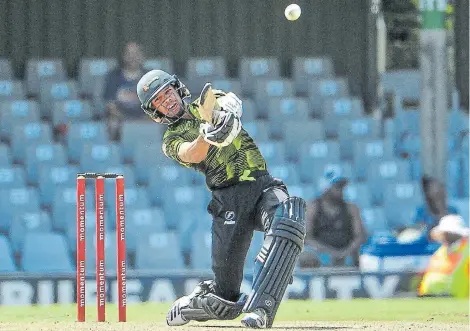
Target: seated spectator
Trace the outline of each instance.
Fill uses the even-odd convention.
[[[141,110],[139,101],[136,90],[137,84],[140,78],[146,71],[142,68],[144,57],[140,45],[134,42],[130,42],[125,46],[120,65],[119,67],[109,73],[105,80],[104,100],[107,102],[106,109],[108,116],[108,128],[111,139],[119,139],[119,128],[123,120],[132,119],[130,120],[142,119],[146,119],[145,113]]]
[[[329,185],[321,196],[307,203],[306,220],[306,226],[307,232],[305,242],[305,248],[299,259],[300,268],[308,268],[317,267],[321,265],[322,256],[328,255],[331,266],[344,266],[347,259],[352,259],[352,264],[358,267],[359,251],[361,245],[365,239],[365,233],[359,209],[356,205],[349,203],[344,200],[344,188],[349,183],[347,179],[331,172],[326,175]]]
[[[469,292],[469,256],[468,237],[470,233],[469,229],[463,226],[463,220],[459,215],[450,214],[441,218],[438,226],[433,228],[431,232],[431,238],[436,241],[442,244],[438,250],[433,254],[419,286],[418,293],[421,296],[443,296],[468,297]]]
[[[438,224],[440,218],[448,214],[459,214],[458,210],[453,206],[449,206],[447,203],[447,195],[445,185],[440,182],[436,179],[428,176],[422,176],[421,182],[425,203],[417,208],[414,220],[415,227],[424,231],[429,239],[430,230]]]

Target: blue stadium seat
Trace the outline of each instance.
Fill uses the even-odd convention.
[[[59,187],[55,190],[52,202],[52,226],[54,230],[65,231],[69,228],[75,229],[76,225],[76,200],[77,196],[76,189],[76,185],[68,187],[69,186]],[[94,187],[91,185],[87,185],[85,196],[86,208],[87,212],[86,217],[87,227],[94,227],[94,216],[93,212],[95,204],[95,200]]]
[[[468,153],[462,155],[461,159],[462,179],[463,177],[462,183],[463,187],[462,188],[462,197],[469,197],[470,195],[469,183],[470,179],[469,172],[469,157]]]
[[[280,139],[283,134],[283,124],[288,121],[309,121],[309,112],[308,103],[305,98],[287,97],[282,98],[268,98],[269,102],[267,104],[266,112],[265,116],[269,118],[270,128],[270,136],[276,139]]]
[[[201,207],[195,210],[182,210],[179,214],[179,218],[177,221],[176,228],[179,235],[180,245],[181,251],[186,255],[191,255],[193,248],[195,240],[199,240],[203,233],[211,232],[212,224],[213,220],[211,215],[204,209]]]
[[[275,164],[281,164],[285,162],[285,146],[282,142],[268,141],[263,141],[257,144],[260,151],[266,161],[268,165]]]
[[[24,89],[23,84],[21,81],[13,80],[0,80],[0,101],[15,100],[21,99],[25,99],[26,95]]]
[[[321,108],[323,104],[323,99],[345,97],[349,95],[349,89],[347,80],[346,78],[327,78],[309,81],[307,88],[308,88],[308,96],[310,105],[311,113],[314,117],[321,118],[322,114]]]
[[[419,70],[394,70],[381,73],[380,82],[385,94],[395,94],[399,95],[405,99],[415,100],[419,100],[420,96],[421,80],[421,75]]]
[[[282,162],[284,163],[278,164],[271,164],[268,168],[269,172],[273,177],[281,179],[286,185],[296,185],[300,184],[300,177],[295,165],[296,164]]]
[[[422,149],[421,144],[421,138],[419,134],[407,134],[400,139],[397,143],[396,154],[402,157],[411,158],[420,158],[421,153]]]
[[[177,234],[172,232],[153,232],[155,233],[150,233],[146,241],[142,240],[138,242],[136,252],[136,268],[146,270],[160,270],[165,271],[177,269],[183,269],[184,267],[183,261],[179,244]]]
[[[127,251],[131,253],[136,252],[137,243],[145,238],[151,233],[166,231],[166,225],[163,210],[159,208],[151,207],[153,208],[126,208],[126,243]]]
[[[226,61],[223,57],[219,56],[212,57],[195,57],[189,58],[187,62],[186,75],[188,87],[191,90],[195,90],[200,91],[202,88],[205,81],[207,82],[211,81],[216,78],[225,78],[227,75],[227,68]],[[194,83],[199,84],[203,84],[198,88],[194,89]]]
[[[420,110],[408,110],[406,111],[402,110],[397,113],[394,120],[397,131],[396,134],[398,135],[397,138],[399,138],[406,134],[412,134],[410,135],[420,136]]]
[[[8,240],[5,236],[1,235],[0,236],[0,272],[5,273],[12,272],[16,272],[16,267],[13,258],[12,251],[10,247],[10,244]]]
[[[390,141],[386,141],[378,139],[367,139],[354,142],[353,153],[353,159],[355,170],[355,178],[359,181],[363,181],[367,179],[367,170],[369,165],[371,161],[384,159],[393,157],[393,147]]]
[[[25,124],[32,122],[39,122],[40,120],[39,108],[38,103],[34,101],[24,100],[14,100],[8,101],[0,102],[0,139],[9,139],[12,132],[13,127],[18,125]]]
[[[150,208],[151,206],[149,195],[147,189],[144,187],[131,186],[126,183],[124,192],[125,198],[125,205],[126,209],[143,209]],[[107,213],[110,220],[110,228],[115,229],[116,210],[115,187],[114,185],[110,185],[110,186],[107,190],[106,188],[105,201],[108,212]]]
[[[411,167],[409,162],[405,160],[393,158],[388,159],[374,160],[370,160],[367,170],[367,182],[371,190],[373,203],[379,205],[383,203],[384,193],[384,189],[388,184],[396,182],[402,182],[410,180]]]
[[[133,169],[132,165],[126,164],[119,164],[121,165],[109,167],[105,171],[105,173],[112,173],[116,174],[123,175],[125,180],[125,186],[128,187],[133,187],[137,186],[137,182],[135,176],[134,167]],[[109,187],[115,188],[115,181],[113,180],[109,180],[104,183]]]
[[[467,133],[468,136],[469,126],[469,114],[459,109],[452,109],[448,116],[448,133],[453,136],[460,136],[466,133]]]
[[[52,226],[50,217],[48,213],[44,211],[38,212],[32,212],[22,213],[15,216],[11,226],[9,234],[14,252],[18,253],[22,250],[24,242],[25,237],[27,233],[36,232],[48,233],[52,230]]]
[[[25,162],[25,167],[29,184],[30,183],[37,184],[38,182],[40,169],[44,167],[59,166],[63,166],[67,165],[67,157],[66,152],[63,146],[59,144],[40,144],[27,147]]]
[[[11,140],[11,145],[13,157],[16,162],[23,163],[25,159],[26,155],[26,150],[25,146],[29,146],[41,144],[48,144],[53,142],[52,131],[50,125],[44,123],[40,123],[29,123],[22,125],[15,126],[12,133]]]
[[[173,166],[178,164],[173,160],[165,156],[162,151],[162,146],[154,144],[150,145],[142,145],[138,144],[135,148],[134,160],[135,178],[137,183],[147,184],[152,174],[152,177],[155,173],[152,171],[152,168],[167,166]]]
[[[404,224],[409,224],[415,214],[417,207],[423,204],[423,199],[420,185],[415,182],[395,182],[387,185],[384,191],[384,206],[386,215],[390,226]]]
[[[108,142],[107,130],[104,122],[81,122],[79,123],[72,123],[69,128],[67,136],[67,147],[69,160],[74,163],[78,163],[84,147],[89,145],[98,144],[104,144]]]
[[[150,176],[148,184],[149,196],[153,204],[163,205],[164,201],[167,197],[168,189],[172,187],[190,185],[189,173],[190,171],[176,164],[161,165],[155,164],[148,167],[152,175]]]
[[[380,134],[380,122],[372,118],[359,118],[361,119],[346,120],[348,119],[340,120],[339,125],[338,137],[340,142],[340,146],[341,156],[344,159],[351,160],[353,157],[353,151],[354,143],[359,140],[364,139],[379,138]]]
[[[58,101],[71,100],[78,98],[78,89],[75,81],[70,80],[68,81],[62,81],[50,82],[41,84],[39,97],[40,103],[41,115],[49,119],[52,117],[52,113],[54,108],[54,103]]]
[[[352,178],[352,173],[353,173],[351,164],[347,162],[331,162],[324,160],[319,160],[312,164],[311,172],[310,175],[312,176],[310,182],[317,186],[317,192],[323,192],[325,188],[329,185],[325,176],[327,173],[332,172],[347,178]]]
[[[207,189],[203,186],[175,186],[173,187],[167,187],[165,194],[165,198],[163,202],[163,209],[165,214],[165,218],[168,228],[173,229],[177,228],[181,222],[187,222],[196,217],[201,212],[206,209],[210,199],[209,195],[206,194]],[[189,211],[189,215],[184,212]]]
[[[211,260],[212,252],[212,232],[203,232],[199,233],[193,237],[193,248],[191,251],[191,266],[195,269],[211,269],[212,265],[212,258]]]
[[[167,72],[171,74],[174,72],[174,67],[173,62],[170,58],[164,57],[159,57],[155,58],[149,58],[145,60],[143,66],[146,71],[155,70],[162,70]]]
[[[294,57],[293,62],[293,79],[295,84],[295,88],[297,93],[306,94],[308,89],[308,82],[315,79],[325,78],[329,78],[334,75],[334,71],[333,64],[331,58],[327,57]]]
[[[26,272],[55,273],[66,273],[73,272],[73,268],[69,254],[69,252],[65,238],[61,235],[56,233],[47,233],[34,232],[26,234],[23,250],[22,261],[22,269]]]
[[[269,126],[268,121],[258,120],[256,121],[248,122],[244,122],[243,125],[243,129],[247,131],[249,134],[257,143],[263,141],[269,141],[269,133],[268,128]]]
[[[51,206],[56,192],[59,188],[68,187],[72,187],[76,185],[76,176],[79,171],[76,166],[60,165],[54,165],[50,166],[45,166],[40,168],[38,179],[38,184],[40,192],[41,204],[45,206]]]
[[[18,166],[13,166],[0,166],[0,187],[3,189],[22,188],[26,186],[26,177],[25,172],[23,168]]]
[[[259,115],[257,106],[256,105],[252,99],[248,98],[243,98],[242,101],[243,102],[242,107],[243,107],[242,120],[244,122],[252,122],[256,121]]]
[[[244,57],[240,60],[239,67],[239,76],[242,88],[243,95],[247,95],[252,96],[255,91],[256,83],[259,79],[270,78],[276,78],[280,76],[280,67],[279,60],[274,57]]]
[[[310,200],[314,199],[317,195],[318,193],[315,186],[309,183],[305,184],[306,183],[300,183],[302,184],[294,185],[289,185],[288,187],[288,191],[290,195],[291,196],[295,196],[300,197],[306,200]]]
[[[8,145],[0,143],[0,166],[4,167],[5,166],[10,166],[12,163],[12,158],[10,149],[8,146]]]
[[[290,79],[282,78],[266,78],[258,80],[255,85],[255,90],[253,94],[253,98],[258,108],[261,112],[265,114],[269,112],[269,109],[262,110],[269,105],[266,101],[272,98],[294,97],[295,93],[292,81]]]
[[[62,59],[29,59],[26,64],[25,79],[27,84],[28,94],[35,96],[39,94],[40,88],[43,85],[51,82],[60,81],[66,79],[66,74],[63,63]]]
[[[62,124],[68,124],[78,122],[88,121],[92,120],[93,114],[92,107],[89,101],[84,101],[77,99],[74,100],[57,101],[53,103],[52,116],[52,122],[54,126]]]
[[[119,145],[112,143],[113,144],[107,143],[109,144],[97,144],[93,145],[85,146],[82,152],[80,159],[80,169],[84,172],[105,172],[107,169],[121,165],[122,161]]]
[[[12,79],[14,75],[13,73],[13,69],[11,61],[7,58],[0,57],[0,80],[4,79],[9,80],[7,79]]]
[[[311,169],[311,165],[319,160],[321,161],[336,162],[340,162],[340,149],[338,141],[328,140],[321,140],[312,142],[302,143],[300,149],[300,168],[299,170],[302,182],[310,182],[312,179]]]
[[[90,97],[94,99],[98,98],[99,99],[103,97],[105,80],[108,73],[116,67],[119,61],[113,58],[81,58],[79,61],[79,72],[78,77],[81,94]]]
[[[3,189],[0,189],[0,230],[8,231],[12,221],[17,214],[27,212],[38,212],[40,208],[39,202],[39,198],[37,190],[33,188],[21,188]]]
[[[462,196],[462,174],[464,170],[462,168],[461,158],[457,155],[452,155],[447,161],[447,180],[446,182],[447,194],[449,198],[458,198]]]
[[[298,122],[294,121],[289,121],[283,124],[283,139],[286,145],[286,157],[290,160],[294,161],[298,161],[300,157],[299,152],[299,148],[303,143],[307,143],[326,139],[325,138],[323,125],[322,122],[315,120],[311,120],[307,121]]]
[[[371,207],[371,194],[368,186],[364,183],[358,183],[350,182],[345,188],[344,192],[344,196],[345,200],[353,203],[357,205],[360,209],[367,208]]]
[[[241,84],[239,80],[238,79],[226,78],[217,78],[213,80],[212,81],[212,85],[214,89],[223,90],[221,91],[227,92],[231,92],[235,94],[240,98],[242,98],[242,93]]]
[[[330,98],[324,99],[322,109],[322,116],[325,127],[325,132],[327,137],[338,137],[338,124],[340,120],[349,119],[355,119],[360,118],[363,114],[363,104],[361,99],[358,98],[342,97],[340,98]]]
[[[377,232],[385,231],[389,229],[387,222],[387,220],[384,209],[380,207],[370,207],[361,209],[361,213],[363,224],[369,235],[371,235]]]
[[[125,161],[133,161],[135,156],[136,146],[141,145],[151,146],[155,144],[161,148],[162,144],[163,133],[166,127],[147,121],[137,120],[135,121],[125,121],[122,126],[121,135],[122,158],[123,157]]]

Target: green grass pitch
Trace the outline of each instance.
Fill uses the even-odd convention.
[[[310,301],[290,300],[282,303],[274,325],[277,330],[334,330],[338,329],[321,326],[330,323],[341,325],[340,330],[352,330],[364,323],[367,330],[375,330],[374,325],[377,325],[377,329],[392,330],[402,329],[399,325],[389,328],[387,323],[397,323],[416,322],[415,328],[403,328],[410,330],[468,330],[469,316],[469,304],[467,300],[428,298],[430,299],[384,299],[380,300],[362,299],[356,299],[349,301],[330,300],[318,302]],[[170,304],[158,303],[147,303],[143,304],[129,304],[127,311],[128,323],[117,323],[117,312],[116,305],[106,305],[107,323],[96,324],[96,306],[91,305],[87,306],[87,319],[86,328],[82,328],[80,323],[74,322],[76,318],[76,305],[35,306],[31,307],[12,307],[0,306],[0,330],[18,331],[35,330],[91,330],[152,330],[171,329],[164,324],[165,316]],[[240,325],[237,321],[215,321],[208,324],[202,323],[191,323],[184,327],[170,328],[177,330],[225,330],[235,328],[239,329]],[[427,328],[426,325],[433,325],[437,328]],[[385,324],[373,324],[385,321]]]

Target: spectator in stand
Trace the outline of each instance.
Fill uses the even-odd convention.
[[[119,139],[120,126],[124,120],[133,120],[146,119],[146,115],[140,110],[140,104],[135,87],[142,76],[145,72],[143,68],[144,55],[140,45],[135,42],[130,42],[125,45],[121,60],[120,66],[108,74],[105,84],[104,97],[108,119],[108,128],[111,139]]]
[[[344,177],[338,175],[333,172],[326,173],[326,178],[328,185],[324,192],[317,198],[307,203],[306,218],[306,227],[307,231],[304,251],[300,257],[299,262],[301,268],[312,268],[325,264],[324,257],[328,257],[328,264],[332,266],[342,266],[346,265],[347,259],[352,259],[351,263],[358,267],[359,253],[360,246],[365,242],[365,232],[359,209],[356,205],[345,201],[344,198],[344,188],[348,185],[348,180]]]
[[[418,292],[419,296],[448,296],[468,298],[469,294],[469,249],[468,245],[469,235],[469,229],[464,227],[463,219],[458,215],[450,214],[441,218],[438,226],[433,228],[430,233],[431,237],[434,241],[442,243],[440,247],[431,257],[427,268],[419,285]]]
[[[429,239],[430,230],[437,225],[440,219],[444,216],[450,214],[459,214],[458,210],[453,206],[449,206],[447,202],[446,186],[436,179],[428,176],[422,176],[421,182],[425,203],[417,208],[414,223],[416,227],[425,231]]]

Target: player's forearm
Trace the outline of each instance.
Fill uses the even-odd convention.
[[[181,145],[178,151],[178,156],[183,162],[190,163],[199,163],[203,161],[206,157],[209,149],[211,145],[204,140],[202,136],[200,136],[192,142],[186,142]]]

